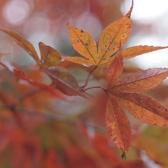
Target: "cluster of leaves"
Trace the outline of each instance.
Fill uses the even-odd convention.
[[[48,102],[51,99],[61,99],[66,100],[66,96],[80,96],[89,101],[90,97],[87,91],[91,89],[102,89],[106,95],[107,99],[105,114],[107,130],[115,144],[123,151],[122,157],[124,160],[129,149],[131,140],[131,125],[125,112],[128,111],[132,116],[145,123],[153,125],[164,126],[168,126],[168,114],[167,110],[162,104],[150,97],[143,94],[137,93],[147,91],[159,85],[168,75],[168,68],[154,68],[130,73],[122,79],[119,79],[124,69],[123,59],[129,59],[138,55],[157,50],[166,48],[168,47],[138,46],[122,49],[130,35],[131,29],[131,22],[130,18],[133,7],[133,3],[128,13],[120,19],[110,24],[102,33],[99,39],[98,48],[94,40],[89,33],[74,27],[68,24],[71,42],[73,47],[81,56],[63,56],[53,48],[40,42],[39,47],[41,56],[40,59],[32,44],[19,35],[9,30],[0,30],[16,39],[18,45],[28,52],[35,61],[37,65],[27,70],[20,67],[12,67],[0,62],[4,68],[1,72],[1,86],[0,95],[1,111],[3,111],[1,124],[6,128],[5,133],[2,129],[0,133],[3,137],[1,148],[5,148],[14,144],[13,152],[15,153],[17,147],[17,155],[14,155],[14,163],[15,167],[20,167],[23,162],[28,167],[39,165],[38,161],[44,157],[46,158],[42,164],[46,167],[66,167],[60,161],[60,159],[54,148],[58,151],[65,151],[67,166],[74,167],[82,162],[84,163],[83,159],[87,160],[86,164],[82,167],[107,167],[111,164],[109,160],[113,160],[114,167],[123,166],[111,150],[107,151],[103,150],[104,146],[108,144],[108,137],[97,134],[93,140],[92,138],[94,151],[86,149],[82,139],[90,139],[85,133],[80,133],[81,129],[85,132],[85,129],[77,124],[80,128],[75,134],[73,131],[67,132],[67,125],[62,126],[62,122],[70,122],[65,118],[48,112],[51,108]],[[89,73],[88,77],[83,85],[79,86],[78,81],[66,67],[73,66],[79,67]],[[43,139],[43,146],[48,149],[44,155],[36,134],[40,134],[40,130],[45,124],[48,134],[54,130],[51,129],[57,130],[57,135],[47,135]],[[103,72],[99,77],[107,82],[102,86],[97,86],[87,87],[91,75],[96,78],[95,72]],[[70,143],[65,139],[69,138],[76,142],[76,135],[82,142],[76,146]],[[50,79],[50,85],[42,81],[42,75],[47,75]],[[105,165],[103,159],[98,162],[98,157],[97,152],[109,161]],[[29,160],[24,160],[24,151],[26,151]],[[78,157],[78,163],[72,161],[76,157]],[[53,122],[52,119],[59,120],[60,122]],[[47,137],[53,138],[52,142]],[[13,89],[9,90],[12,84]],[[17,121],[12,120],[13,116]],[[74,123],[70,123],[74,128]],[[127,163],[129,168],[131,163]],[[6,155],[10,152],[7,150]],[[17,142],[18,136],[20,140]],[[128,167],[125,163],[124,167]],[[16,122],[18,125],[13,124]]]

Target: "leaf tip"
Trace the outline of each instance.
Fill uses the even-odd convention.
[[[131,17],[132,9],[133,11],[134,1],[132,0],[132,4],[130,8],[130,9],[126,15],[126,17],[130,18]]]
[[[72,26],[68,23],[67,22],[67,27],[70,28]]]
[[[124,162],[127,158],[126,153],[126,151],[122,149],[122,153],[121,158]]]

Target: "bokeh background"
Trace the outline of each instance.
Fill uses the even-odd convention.
[[[20,34],[34,44],[38,52],[38,42],[42,41],[42,42],[55,48],[63,54],[68,55],[74,55],[76,54],[71,45],[68,34],[67,23],[69,23],[88,32],[98,41],[99,36],[105,27],[113,21],[118,19],[127,12],[131,4],[131,0],[1,0],[0,3],[0,27],[6,29],[12,30]],[[166,46],[168,42],[167,33],[168,35],[168,25],[166,20],[168,13],[168,4],[167,0],[157,1],[159,0],[134,0],[134,7],[131,18],[133,22],[131,38],[129,40],[126,47],[136,45],[159,45]],[[167,50],[162,50],[151,53],[132,59],[133,63],[142,68],[155,67],[164,67],[168,65],[168,61]],[[9,52],[14,53],[13,50],[18,53],[19,61],[17,60],[20,64],[31,64],[31,60],[28,58],[26,59],[22,57],[23,52],[8,41],[8,37],[1,33],[0,35],[1,39],[0,52]],[[14,59],[12,55],[10,59]]]
[[[39,54],[38,43],[43,42],[47,45],[51,46],[58,50],[62,55],[79,55],[74,50],[69,39],[69,33],[67,27],[67,23],[82,29],[90,33],[97,42],[99,38],[99,36],[106,26],[126,14],[131,5],[131,0],[0,0],[0,28],[13,31],[19,34],[32,43]],[[132,18],[132,29],[131,36],[125,47],[128,47],[138,45],[143,45],[168,46],[168,0],[134,0],[134,7],[131,18]],[[4,53],[4,56],[0,60],[6,64],[11,63],[14,65],[19,65],[24,66],[33,64],[34,62],[23,49],[18,46],[12,38],[1,32],[0,35],[0,53]],[[157,51],[150,53],[131,59],[125,63],[139,67],[143,69],[155,67],[168,67],[168,49]],[[81,112],[81,105],[84,102],[79,99],[78,105],[72,106],[72,103],[62,103],[62,106],[57,106],[57,111],[64,111],[64,109],[69,109],[68,113],[76,113]],[[141,155],[142,160],[146,163],[147,167],[158,168],[161,166],[155,164],[142,150]],[[88,111],[88,113],[92,111],[101,111],[102,109],[96,107],[96,103],[105,104],[102,100],[96,99],[94,108],[88,110],[88,105],[83,111]],[[89,128],[90,134],[93,135],[93,130]],[[148,153],[149,155],[151,146],[144,149],[148,149]],[[91,113],[93,118],[95,113]],[[147,131],[151,131],[149,126]],[[158,138],[160,135],[158,129]],[[60,104],[59,100],[56,105]],[[164,99],[167,96],[163,95]],[[143,124],[141,128],[145,127]],[[155,92],[156,97],[157,92]]]

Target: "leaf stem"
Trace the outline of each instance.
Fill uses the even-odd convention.
[[[98,66],[97,64],[91,71],[88,76],[86,80],[84,85],[80,87],[83,89],[87,86],[89,79],[91,75]]]
[[[89,87],[85,89],[83,89],[84,92],[91,89],[101,89],[106,92],[106,89],[100,86],[92,86],[94,87]]]
[[[8,70],[9,70],[9,69],[6,65],[1,62],[0,63],[1,67],[2,66]]]

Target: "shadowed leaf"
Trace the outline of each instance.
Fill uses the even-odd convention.
[[[62,58],[61,57],[60,53],[53,48],[44,44],[45,43],[40,42],[39,45],[39,47],[41,55],[41,68],[46,68],[51,66],[55,66],[59,64],[60,63]]]
[[[21,71],[16,69],[14,69],[14,72],[15,74],[18,78],[26,81],[32,85],[42,90],[45,90],[49,92],[55,96],[58,96],[60,98],[64,98],[64,96],[60,91],[55,89],[52,85],[46,85],[44,84],[33,80],[27,76]]]
[[[28,41],[24,39],[24,38],[17,34],[11,31],[7,30],[0,29],[0,31],[2,31],[7,34],[9,35],[15,39],[16,39],[18,43],[16,43],[20,46],[30,54],[38,64],[39,62],[39,58],[35,49],[32,44]]]
[[[127,152],[129,148],[131,137],[131,129],[129,121],[125,113],[119,104],[113,96],[110,96],[107,102],[106,111],[106,123],[108,131],[111,136],[113,140],[119,148],[120,148]]]
[[[85,94],[82,91],[78,85],[78,83],[73,75],[66,69],[62,67],[54,66],[56,67],[50,67],[46,69],[42,70],[45,72],[49,75],[52,80],[55,85],[56,83],[56,87],[65,94],[69,96],[81,96],[86,98]]]

